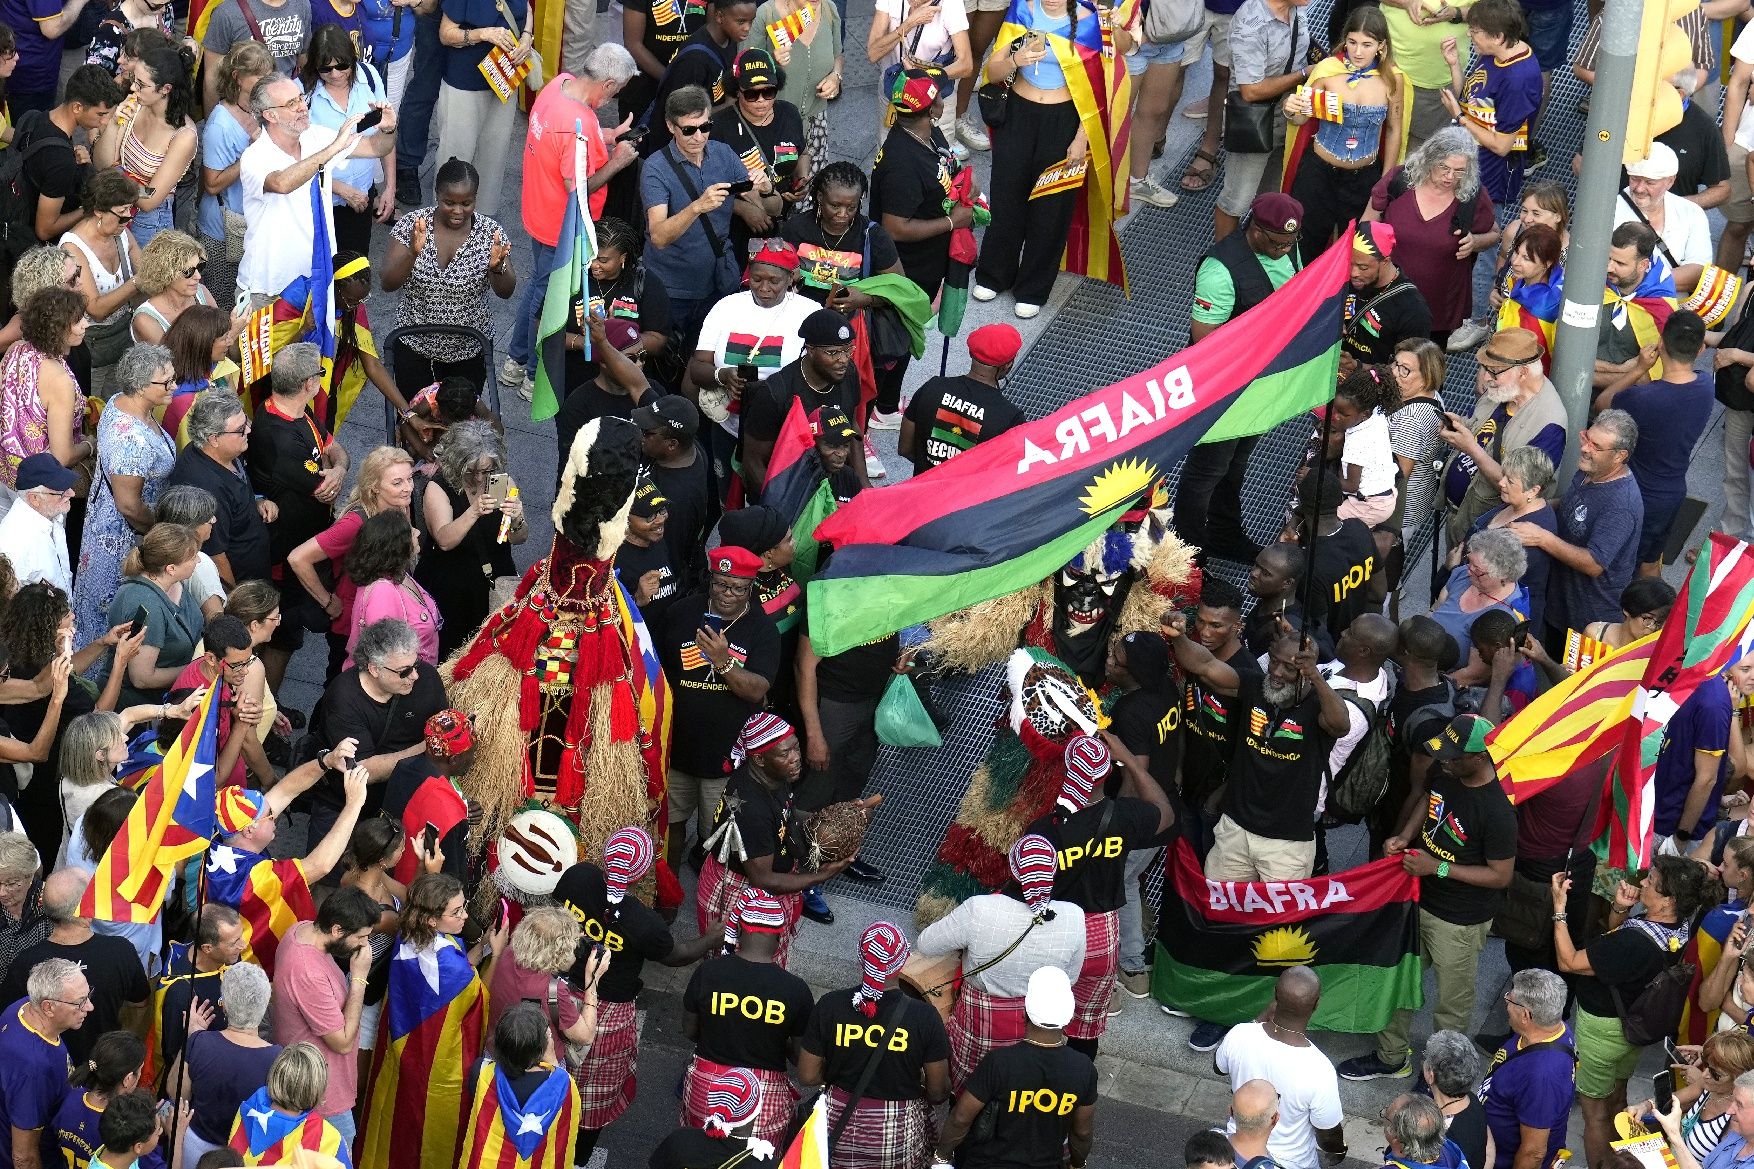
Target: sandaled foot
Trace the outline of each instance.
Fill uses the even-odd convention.
[[[1183,190],[1191,192],[1203,191],[1211,185],[1215,177],[1217,158],[1203,149],[1196,153],[1178,183]]]

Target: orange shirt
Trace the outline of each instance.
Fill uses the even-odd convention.
[[[522,222],[532,239],[551,247],[556,245],[566,202],[574,180],[575,127],[582,127],[586,150],[587,177],[608,162],[608,152],[595,110],[565,93],[563,86],[573,75],[562,73],[542,88],[530,112],[525,151],[522,194]],[[606,186],[590,194],[587,202],[593,221],[601,216],[608,192]]]

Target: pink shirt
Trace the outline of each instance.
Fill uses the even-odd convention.
[[[531,238],[553,248],[557,243],[566,201],[574,181],[575,126],[581,126],[585,140],[587,177],[607,163],[608,153],[595,109],[567,95],[562,86],[574,77],[563,72],[542,88],[530,111],[526,141],[522,193],[522,221]],[[593,220],[601,218],[608,193],[607,185],[588,195],[587,201]]]
[[[328,1086],[318,1112],[327,1118],[352,1109],[357,1098],[357,1041],[345,1054],[333,1051],[321,1036],[343,1029],[349,978],[325,949],[300,940],[304,923],[292,929],[278,947],[272,984],[271,1017],[276,1041],[283,1045],[309,1040],[323,1056],[328,1066]]]
[[[365,518],[363,511],[358,508],[350,508],[336,518],[333,524],[314,538],[331,563],[336,583],[334,594],[341,603],[341,613],[331,625],[331,632],[338,634],[348,634],[351,629],[351,613],[357,586],[343,571],[342,564],[357,537]]]
[[[494,965],[489,988],[489,1014],[487,1032],[491,1035],[499,1019],[507,1009],[527,999],[535,999],[550,1022],[550,1029],[558,1058],[564,1059],[566,1041],[562,1032],[575,1025],[580,1015],[579,999],[563,979],[557,984],[555,1011],[550,1014],[547,997],[550,983],[556,976],[522,967],[508,952],[499,958]],[[559,1030],[553,1024],[558,1016]]]
[[[343,668],[350,668],[354,665],[352,654],[360,632],[365,626],[386,618],[398,618],[413,627],[419,641],[418,658],[430,665],[438,665],[438,632],[442,622],[436,603],[421,585],[410,574],[398,583],[383,577],[367,585],[355,595],[352,606],[352,620],[347,645],[348,654]]]

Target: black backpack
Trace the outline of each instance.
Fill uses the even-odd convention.
[[[1397,723],[1391,719],[1390,733],[1397,750],[1404,755],[1410,755],[1415,746],[1439,735],[1456,715],[1469,709],[1459,687],[1445,674],[1442,679],[1447,694],[1444,699],[1426,703],[1414,709]]]
[[[35,231],[36,193],[27,180],[25,169],[30,159],[53,147],[73,149],[67,139],[59,133],[49,132],[43,124],[48,115],[32,110],[17,126],[13,146],[0,154],[0,248],[8,260],[13,260],[40,243]]]
[[[1697,969],[1695,965],[1676,956],[1669,959],[1664,969],[1644,986],[1628,1005],[1618,988],[1610,988],[1626,1042],[1634,1046],[1647,1046],[1676,1035]],[[1652,944],[1660,946],[1656,940],[1645,934]]]
[[[1390,760],[1391,746],[1386,717],[1387,703],[1378,704],[1351,690],[1337,690],[1342,701],[1362,712],[1367,720],[1367,729],[1355,745],[1338,773],[1329,777],[1327,808],[1330,815],[1344,822],[1356,822],[1370,813],[1387,792],[1390,780]]]

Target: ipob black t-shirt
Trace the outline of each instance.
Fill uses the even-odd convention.
[[[993,1136],[984,1143],[966,1139],[960,1149],[959,1169],[1058,1169],[1062,1165],[1064,1140],[1071,1131],[1072,1116],[1077,1108],[1097,1104],[1097,1075],[1091,1059],[1065,1046],[1048,1048],[1025,1042],[989,1051],[971,1075],[963,1089],[979,1101],[999,1104]]]
[[[1022,409],[1006,398],[1000,389],[964,375],[929,378],[915,393],[904,414],[914,424],[916,443],[912,461],[917,475],[984,441],[1023,423],[1026,419]]]
[[[745,1138],[720,1138],[709,1136],[703,1129],[684,1127],[672,1132],[659,1143],[648,1158],[648,1169],[720,1169],[734,1158],[746,1151],[747,1143]]]
[[[1245,830],[1268,838],[1300,842],[1314,839],[1315,809],[1329,752],[1335,740],[1319,724],[1320,703],[1311,684],[1304,682],[1302,700],[1284,709],[1268,703],[1263,694],[1264,675],[1242,675],[1233,708],[1239,721],[1237,743],[1223,805],[1224,813]]]
[[[1317,595],[1325,602],[1325,627],[1335,639],[1349,627],[1355,617],[1365,612],[1375,611],[1367,594],[1366,583],[1376,569],[1376,547],[1370,528],[1357,518],[1347,518],[1333,535],[1323,535],[1316,540],[1311,565]]]
[[[889,990],[877,1005],[875,1017],[867,1016],[853,1004],[853,989],[831,991],[817,1001],[801,1043],[802,1049],[823,1058],[825,1083],[849,1092],[857,1087],[873,1050],[883,1050],[864,1095],[881,1100],[913,1100],[923,1096],[923,1070],[927,1064],[949,1060],[949,1045],[944,1023],[934,1008],[897,990]]]
[[[605,882],[600,868],[588,862],[582,862],[565,870],[556,886],[553,897],[579,921],[585,938],[581,943],[579,958],[566,977],[575,985],[584,985],[585,965],[592,943],[602,943],[609,955],[609,964],[598,984],[598,997],[605,1002],[633,1002],[642,988],[642,970],[646,960],[661,961],[669,957],[677,945],[667,926],[656,912],[630,894],[612,911],[607,903]]]
[[[670,609],[680,592],[682,580],[672,564],[671,551],[662,538],[646,548],[626,541],[616,555],[616,569],[630,596],[637,595],[641,579],[652,570],[659,573],[658,586],[651,599],[637,602],[649,629],[662,628]]]
[[[825,305],[833,284],[848,285],[858,280],[893,268],[900,262],[896,244],[883,227],[859,215],[845,232],[832,236],[825,234],[814,212],[800,212],[789,217],[782,226],[782,236],[797,247],[800,259],[798,291]]]
[[[283,414],[270,398],[255,411],[245,462],[254,491],[277,506],[279,515],[268,530],[270,552],[276,565],[283,563],[290,552],[328,527],[333,519],[332,504],[317,499],[314,495],[323,473],[322,455],[332,440],[308,410],[294,419]]]
[[[954,175],[960,168],[943,133],[933,126],[929,147],[897,124],[885,140],[874,165],[869,203],[871,218],[881,223],[885,214],[907,219],[938,221],[946,218],[943,202],[949,196]],[[947,270],[951,233],[947,231],[915,241],[896,241],[896,249],[906,275],[933,297]]]
[[[1342,338],[1344,349],[1365,364],[1386,364],[1392,361],[1396,346],[1404,339],[1430,336],[1433,317],[1423,295],[1411,282],[1402,277],[1386,288],[1359,291],[1348,287],[1343,307],[1345,325]]]
[[[1516,816],[1502,786],[1495,780],[1473,788],[1440,772],[1441,764],[1435,764],[1428,774],[1428,799],[1425,819],[1415,846],[1452,865],[1484,866],[1488,861],[1512,859],[1516,856]],[[1503,892],[1431,875],[1420,879],[1420,909],[1452,924],[1471,925],[1490,920],[1502,905]]]
[[[879,700],[893,675],[893,669],[900,652],[899,634],[890,635],[852,648],[837,655],[819,659],[816,668],[818,697],[849,703]]]
[[[772,856],[772,870],[778,873],[794,872],[805,855],[804,835],[797,822],[797,812],[789,798],[790,789],[780,792],[771,791],[744,766],[737,768],[728,781],[725,795],[715,813],[713,825],[715,829],[734,813],[746,855],[751,858]]]
[[[695,970],[684,993],[684,1009],[699,1018],[697,1053],[702,1059],[728,1066],[784,1071],[789,1061],[789,1042],[804,1035],[814,1003],[807,982],[774,963],[748,961],[735,953],[710,960]]]
[[[1234,755],[1239,721],[1237,714],[1239,697],[1219,695],[1191,675],[1183,692],[1183,733],[1182,794],[1189,804],[1202,804],[1224,780]],[[1258,662],[1245,646],[1240,648],[1225,661],[1239,673],[1260,674]]]
[[[1135,689],[1120,695],[1110,710],[1111,730],[1129,750],[1143,758],[1153,779],[1168,792],[1175,789],[1183,753],[1183,711],[1179,689],[1167,684],[1159,690]]]
[[[1025,832],[1042,834],[1053,843],[1059,856],[1053,896],[1068,901],[1093,914],[1119,909],[1125,904],[1125,864],[1128,851],[1149,847],[1158,833],[1158,811],[1151,803],[1130,796],[1110,800],[1100,800],[1054,823],[1053,815],[1041,817],[1029,825]],[[1111,805],[1106,829],[1101,824]]]
[[[761,707],[735,695],[694,640],[708,603],[704,594],[697,593],[678,599],[667,618],[658,646],[667,679],[672,687],[675,725],[686,730],[674,737],[671,762],[676,769],[691,775],[709,777],[721,776],[731,747],[746,721]],[[739,667],[773,681],[780,666],[779,636],[767,614],[752,603],[743,614],[724,628],[730,654]]]

